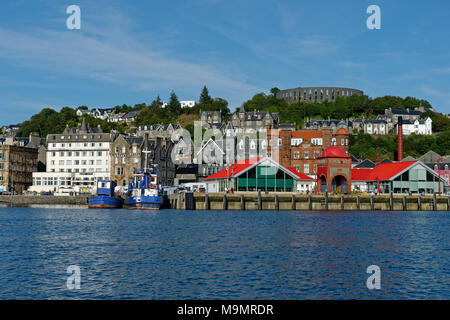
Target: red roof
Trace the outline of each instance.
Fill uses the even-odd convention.
[[[347,154],[345,152],[343,149],[337,146],[333,146],[326,148],[323,153],[319,158],[349,158],[351,157]]]
[[[242,171],[264,158],[259,157],[261,158],[257,158],[242,160],[232,165],[227,168],[220,171],[204,179],[212,180],[210,179],[217,179],[228,178],[236,176],[238,173]]]
[[[227,168],[220,171],[204,179],[206,180],[211,180],[229,178],[237,176],[241,172],[264,158],[260,157],[260,158],[249,159],[240,161]],[[314,180],[306,175],[299,172],[294,168],[284,168],[294,174],[300,180]]]
[[[367,180],[368,175],[372,172],[373,169],[352,169],[351,173],[351,177],[352,181],[363,181]]]
[[[287,167],[289,168],[285,168],[289,171],[295,174],[299,179],[300,180],[314,180],[314,179],[304,174],[299,172],[299,171],[296,170],[298,169],[291,167]]]
[[[408,161],[406,162],[401,162],[381,164],[374,168],[367,177],[366,180],[372,181],[379,180],[389,180],[394,176],[406,169],[418,161]]]

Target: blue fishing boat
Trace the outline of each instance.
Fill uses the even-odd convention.
[[[94,196],[89,199],[89,203],[88,207],[95,209],[105,209],[122,208],[122,199],[118,198],[114,196],[114,190],[117,185],[115,181],[105,180],[99,180],[97,184],[97,189],[96,196]]]
[[[158,178],[155,170],[146,170],[142,169],[141,172],[134,175],[133,180],[129,185],[128,189],[128,193],[124,205],[124,207],[128,209],[151,209],[156,210],[160,209],[163,203],[163,190],[158,185]]]

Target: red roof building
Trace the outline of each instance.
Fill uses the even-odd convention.
[[[352,180],[354,183],[352,190],[357,190],[361,192],[390,193],[427,193],[431,194],[435,193],[439,193],[439,186],[442,193],[446,184],[446,180],[438,175],[435,171],[419,161],[408,161],[404,162],[386,163],[379,165],[372,169],[352,169]]]
[[[209,192],[221,192],[232,189],[238,191],[280,191],[290,192],[294,191],[301,192],[309,192],[313,190],[314,186],[314,180],[306,175],[298,171],[294,168],[287,168],[282,166],[270,158],[257,158],[240,161],[206,178],[205,181],[207,183]]]

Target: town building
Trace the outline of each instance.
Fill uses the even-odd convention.
[[[442,194],[446,186],[448,186],[448,182],[434,170],[420,161],[405,161],[403,162],[396,162],[380,164],[373,169],[369,169],[363,174],[356,170],[364,170],[362,169],[353,169],[351,174],[355,174],[360,184],[366,184],[365,188],[368,192],[381,193],[388,193],[392,192],[396,194],[414,193],[427,194],[439,193],[439,186]]]
[[[422,112],[417,110],[410,110],[409,108],[405,109],[407,110],[387,108],[389,109],[385,109],[385,115],[389,118],[390,118],[393,124],[399,123],[398,122],[398,118],[401,117],[405,122],[405,120],[414,121],[420,118]]]
[[[222,116],[221,111],[204,111],[200,110],[199,115],[199,120],[200,122],[203,126],[209,124],[220,124],[224,121],[222,121]]]
[[[432,135],[432,120],[429,116],[428,118],[424,119],[407,120],[403,120],[402,124],[403,126],[403,135],[409,135],[413,134],[420,135]],[[395,125],[395,134],[398,134],[398,125]]]
[[[317,178],[320,192],[329,192],[348,193],[351,191],[352,183],[352,168],[351,157],[341,148],[337,146],[332,146],[325,149],[323,153],[318,157],[317,164]]]
[[[279,123],[279,118],[277,113],[273,113],[265,111],[256,111],[246,112],[243,107],[238,110],[232,114],[230,122],[235,129],[237,133],[255,133],[259,131],[266,130],[272,128],[277,128]]]
[[[165,186],[172,186],[175,178],[175,166],[172,161],[171,154],[173,144],[170,139],[164,139],[160,137],[149,138],[148,134],[143,137],[136,137],[123,135],[119,135],[110,145],[110,164],[111,180],[116,181],[118,187],[127,187],[134,174],[144,168],[144,166],[155,168],[157,171],[159,183]],[[145,154],[148,154],[147,163],[145,161]]]
[[[286,168],[268,157],[242,160],[206,178],[205,180],[208,192],[223,192],[227,190],[254,192],[260,191],[267,192],[312,192],[314,189],[314,180],[311,178],[297,171],[293,168]]]
[[[331,102],[335,102],[337,98],[342,97],[349,97],[353,95],[364,95],[363,91],[357,89],[334,87],[301,87],[297,88],[281,90],[277,93],[277,98],[282,99],[289,103],[301,102],[316,103]]]
[[[117,113],[109,116],[107,121],[111,123],[119,123],[124,121],[123,119],[126,114],[127,113]]]
[[[347,120],[337,120],[333,119],[323,120],[312,119],[304,123],[303,128],[305,130],[316,130],[331,129],[333,133],[338,132],[336,131],[342,128],[342,129],[346,129],[347,131],[351,131],[351,127],[352,127],[351,123]]]
[[[50,134],[47,136],[46,159],[46,172],[33,172],[33,184],[28,191],[39,192],[50,192],[63,195],[78,194],[88,194],[93,192],[98,180],[110,180],[110,160],[109,156],[110,144],[118,133],[113,132],[109,133],[104,133],[99,125],[97,128],[90,128],[83,119],[82,123],[78,127],[72,128],[67,127],[62,134]]]
[[[149,125],[143,125],[138,127],[136,132],[136,136],[141,137],[145,137],[146,133],[150,138],[156,137],[167,138],[171,138],[173,133],[177,130],[183,128],[178,124],[153,124]]]
[[[275,149],[267,153],[274,159],[278,159],[281,165],[288,167],[294,167],[296,170],[312,177],[316,174],[315,161],[319,156],[323,154],[324,150],[332,146],[339,146],[348,156],[349,148],[349,134],[346,129],[341,128],[334,132],[329,128],[320,130],[271,130],[269,139],[274,140],[274,136],[278,136],[279,140],[279,145],[278,150]],[[269,146],[274,145],[272,141]]]
[[[38,148],[34,143],[29,143],[26,145],[20,145],[12,139],[7,138],[6,143],[0,145],[0,192],[10,192],[16,194],[21,194],[29,188],[32,184],[33,172],[38,171]],[[33,137],[30,137],[29,141],[33,141]]]
[[[187,107],[191,108],[195,106],[196,102],[195,104],[195,101],[191,100],[193,101],[180,101],[181,108],[185,108]]]

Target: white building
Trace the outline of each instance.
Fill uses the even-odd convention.
[[[113,139],[113,134],[105,133],[99,128],[91,128],[87,127],[83,118],[83,124],[76,128],[66,128],[62,134],[49,134],[47,137],[47,172],[33,172],[33,184],[28,191],[35,192],[52,192],[55,194],[81,194],[94,192],[98,180],[106,180],[110,179],[110,175],[109,154],[110,144]]]
[[[194,107],[196,103],[194,102],[196,101],[180,101],[181,108],[190,107]]]
[[[417,135],[432,135],[432,119],[429,117],[425,119],[417,119],[413,121],[409,120],[403,120],[403,134],[406,135],[416,134]],[[398,128],[396,124],[395,131],[397,135],[398,133]]]

